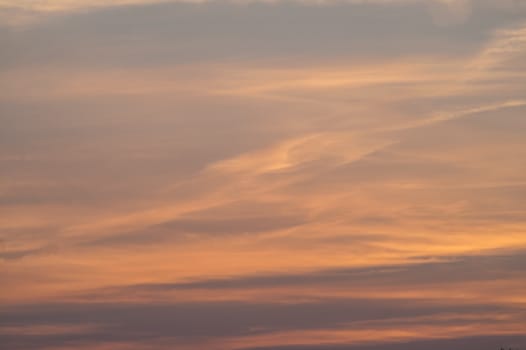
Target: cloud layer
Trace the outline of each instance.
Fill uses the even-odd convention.
[[[525,92],[526,8],[523,1],[375,1],[228,1],[192,3],[179,1],[55,2],[1,2],[0,46],[8,48],[0,56],[0,171],[0,281],[0,342],[12,349],[359,349],[384,350],[431,348],[493,349],[525,346],[526,190],[526,99]]]

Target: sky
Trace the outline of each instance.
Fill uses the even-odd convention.
[[[0,0],[0,343],[5,350],[345,350],[473,350],[526,349],[526,0],[53,0]]]

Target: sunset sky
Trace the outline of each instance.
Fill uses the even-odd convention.
[[[526,0],[0,0],[0,349],[5,350],[346,350],[498,350],[502,347],[526,350]]]

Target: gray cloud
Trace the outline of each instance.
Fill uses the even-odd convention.
[[[73,304],[51,304],[16,306],[4,308],[2,312],[1,326],[66,324],[71,325],[91,324],[97,326],[94,331],[77,334],[38,336],[20,336],[0,335],[3,344],[8,344],[10,349],[36,349],[66,344],[71,345],[128,342],[139,344],[143,342],[153,342],[157,339],[169,339],[168,347],[180,344],[194,344],[197,349],[200,341],[214,339],[219,340],[226,337],[254,335],[287,330],[305,330],[332,327],[341,327],[349,322],[368,321],[388,321],[392,318],[406,317],[431,316],[448,312],[463,313],[495,313],[516,312],[505,308],[485,305],[462,306],[458,305],[428,305],[410,300],[362,300],[344,299],[310,303],[288,304],[245,303],[229,302],[170,304],[105,304],[95,303]],[[481,317],[480,322],[492,322]]]
[[[473,19],[454,26],[436,26],[426,4],[421,2],[394,5],[377,3],[347,4],[343,2],[335,2],[326,6],[311,6],[296,2],[238,4],[225,2],[211,2],[204,5],[176,3],[112,8],[62,17],[54,17],[26,30],[4,33],[0,39],[4,47],[9,47],[2,59],[4,67],[62,62],[103,66],[138,65],[142,66],[169,65],[176,63],[227,59],[231,60],[282,57],[332,57],[336,55],[368,58],[379,55],[402,56],[414,54],[449,52],[464,53],[479,47],[491,32],[499,25],[523,18],[525,8],[499,9],[487,2],[473,3]]]
[[[448,339],[437,339],[421,341],[403,342],[384,344],[376,344],[372,345],[364,344],[353,346],[343,344],[339,345],[316,345],[310,346],[306,345],[298,346],[286,346],[256,347],[246,348],[242,350],[337,350],[419,350],[424,349],[433,350],[454,349],[477,350],[491,350],[505,348],[505,349],[514,348],[523,348],[526,343],[526,337],[520,334],[516,335],[490,336],[481,336],[460,338]]]
[[[301,217],[289,216],[275,216],[244,217],[219,219],[202,218],[198,219],[178,219],[155,225],[135,231],[120,234],[116,234],[79,244],[84,247],[93,246],[103,246],[107,247],[118,246],[150,244],[154,244],[166,241],[177,241],[186,240],[195,235],[237,235],[263,233],[271,232],[275,230],[291,228],[306,223],[305,219]]]
[[[449,258],[440,262],[419,263],[397,266],[388,265],[369,268],[340,269],[328,270],[297,274],[261,275],[222,279],[217,279],[187,282],[139,284],[105,289],[104,293],[114,293],[118,295],[124,295],[130,292],[153,292],[177,290],[205,289],[209,290],[226,289],[261,288],[300,286],[335,286],[352,288],[354,286],[386,286],[394,285],[417,289],[421,286],[473,281],[492,281],[498,279],[514,278],[519,277],[526,266],[526,253],[520,252],[515,254],[505,255],[477,256]]]

